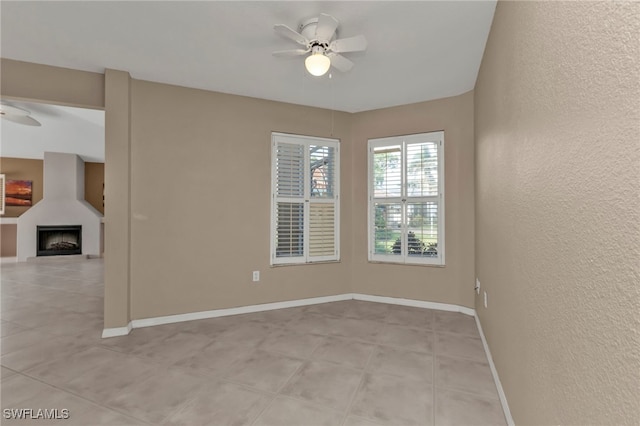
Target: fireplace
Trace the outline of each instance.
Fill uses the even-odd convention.
[[[37,256],[72,255],[82,254],[82,225],[74,225],[72,226],[37,226]]]

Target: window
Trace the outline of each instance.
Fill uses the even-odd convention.
[[[444,265],[444,132],[429,133],[369,140],[369,261],[375,261],[414,264]]]
[[[271,264],[295,264],[339,260],[339,142],[334,139],[327,139],[277,133],[272,133],[272,198],[271,221]]]

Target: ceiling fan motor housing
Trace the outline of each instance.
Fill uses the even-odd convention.
[[[316,33],[317,25],[319,21],[319,17],[314,17],[302,22],[298,28],[298,32],[306,38],[306,39],[311,41],[311,47],[314,47],[314,41],[316,45],[322,45],[326,49],[331,41],[337,38],[337,28],[330,40],[316,40]]]

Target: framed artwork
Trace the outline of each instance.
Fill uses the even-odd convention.
[[[15,206],[28,207],[32,206],[32,181],[28,180],[15,180],[7,179],[5,183],[5,206]]]

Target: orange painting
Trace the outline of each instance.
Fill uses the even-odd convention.
[[[32,206],[32,181],[26,180],[6,180],[5,187],[5,206]]]

